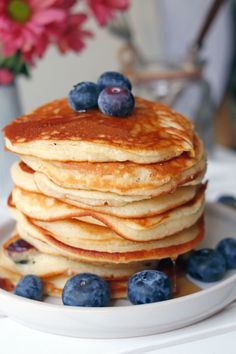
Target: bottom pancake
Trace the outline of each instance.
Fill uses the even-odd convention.
[[[200,288],[187,280],[185,276],[186,260],[186,254],[182,257],[178,258],[175,263],[175,267],[173,267],[173,262],[167,259],[163,260],[163,263],[159,264],[157,269],[163,272],[169,276],[171,280],[172,288],[172,298],[191,294],[200,290]],[[44,294],[55,297],[61,297],[63,289],[67,281],[71,277],[68,275],[56,275],[49,277],[41,277],[44,285]],[[22,274],[13,272],[6,268],[0,266],[0,287],[8,291],[12,291],[17,283],[21,279]],[[110,290],[112,300],[117,299],[127,299],[127,287],[128,281],[124,279],[125,280],[109,280],[108,283]]]
[[[68,279],[75,274],[84,273],[91,273],[100,276],[107,281],[110,289],[112,299],[127,298],[127,279],[135,272],[145,269],[157,269],[158,262],[154,261],[150,262],[142,262],[125,265],[115,265],[103,264],[98,265],[71,261],[63,257],[48,255],[42,253],[33,246],[23,240],[15,233],[10,239],[5,242],[0,251],[0,287],[8,291],[12,291],[22,276],[32,274],[40,277],[44,285],[44,294],[57,297],[61,297],[62,291]]]
[[[101,264],[91,263],[84,263],[80,261],[71,260],[60,255],[54,255],[42,252],[30,243],[22,239],[15,233],[4,243],[0,250],[0,267],[3,267],[15,273],[19,273],[23,275],[32,274],[36,275],[42,278],[46,278],[60,275],[71,276],[76,274],[85,272],[95,274],[107,280],[121,280],[128,279],[128,277],[134,273],[143,269],[156,269],[159,261],[135,262],[127,264],[109,264],[105,263]]]
[[[62,275],[64,276],[55,276],[47,278],[42,279],[44,286],[44,295],[49,296],[57,297],[61,297],[62,291],[64,286],[66,282],[69,278],[69,276]],[[8,291],[12,291],[20,279],[21,279],[22,275],[18,273],[15,273],[6,268],[0,266],[0,288]],[[111,295],[111,299],[119,299],[127,297],[127,280],[120,281],[108,281],[109,286]]]

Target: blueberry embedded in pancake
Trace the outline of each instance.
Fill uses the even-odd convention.
[[[14,240],[13,239],[11,243],[4,245],[5,249],[9,256],[13,261],[14,263],[19,264],[27,264],[32,261],[32,256],[37,252],[34,246],[27,242],[27,241],[17,238],[19,239]]]
[[[19,239],[13,242],[8,245],[7,250],[9,255],[21,253],[21,254],[28,251],[34,247],[26,241],[22,239]]]

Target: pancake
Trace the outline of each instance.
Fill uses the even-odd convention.
[[[11,175],[14,185],[19,186],[19,187],[35,193],[39,193],[40,192],[34,180],[34,171],[29,167],[21,161],[16,161],[11,167]]]
[[[200,141],[196,136],[195,143],[195,158],[190,158],[185,154],[166,162],[144,165],[140,165],[129,162],[123,163],[99,163],[79,162],[77,163],[48,161],[33,157],[25,156],[21,156],[22,160],[35,171],[43,173],[45,175],[58,186],[76,190],[85,190],[90,191],[108,192],[124,196],[140,196],[139,200],[148,198],[173,191],[179,186],[192,181],[205,172],[206,164],[206,160],[204,150]],[[36,180],[39,189],[43,188],[40,184],[42,176]],[[114,194],[112,198],[117,198]],[[95,198],[91,195],[91,199]]]
[[[75,112],[68,104],[66,99],[55,100],[36,109],[31,113],[21,116],[4,128],[4,132],[7,149],[19,155],[22,161],[12,166],[13,191],[7,203],[16,221],[16,232],[0,248],[0,277],[12,288],[22,275],[35,274],[43,280],[45,294],[60,296],[65,283],[72,275],[84,272],[96,274],[107,280],[111,290],[112,298],[126,297],[127,280],[134,272],[145,269],[158,269],[159,261],[165,258],[175,259],[180,255],[192,250],[202,241],[204,234],[204,199],[205,187],[202,183],[206,168],[206,154],[202,142],[194,132],[192,124],[189,120],[164,105],[136,97],[134,112],[128,117],[119,118],[104,115],[96,108],[81,112]]]
[[[6,268],[3,268],[1,265],[0,268],[0,290],[1,288],[8,291],[12,291],[14,289],[14,285],[20,280],[21,275],[17,273],[15,273]]]
[[[107,192],[99,192],[91,190],[86,190],[66,188],[58,185],[51,180],[46,175],[42,173],[36,172],[34,175],[34,180],[38,188],[43,194],[67,201],[72,204],[79,205],[75,202],[84,204],[88,206],[100,207],[106,206],[119,208],[135,202],[143,202],[147,200],[153,199],[162,195],[171,194],[175,192],[178,187],[177,182],[175,186],[173,183],[168,183],[158,188],[154,191],[150,191],[151,195],[147,190],[144,195],[121,195],[113,193]],[[185,186],[191,185],[195,186],[201,182],[203,178],[205,170],[196,176],[192,176],[191,182],[185,183],[181,185]]]
[[[111,193],[95,191],[81,190],[70,190],[62,188],[54,184],[49,180],[47,176],[41,173],[36,173],[24,163],[22,161],[19,163],[15,163],[12,167],[11,171],[13,180],[16,185],[24,189],[38,193],[41,192],[45,194],[50,196],[50,194],[47,194],[47,190],[49,190],[48,192],[56,190],[56,194],[60,194],[62,200],[68,199],[69,200],[71,199],[76,201],[79,200],[82,204],[95,206],[100,205],[107,205],[122,206],[137,200],[138,201],[141,199],[145,198],[145,196],[122,196]],[[46,192],[41,190],[46,188]]]
[[[41,252],[31,244],[25,241],[21,249],[14,250],[13,245],[14,247],[15,242],[21,240],[17,234],[15,234],[4,243],[0,251],[0,266],[13,272],[23,274],[21,275],[33,274],[42,278],[46,278],[58,275],[62,275],[71,276],[80,273],[86,272],[98,275],[107,280],[122,280],[126,279],[134,273],[143,269],[156,269],[158,261],[140,262],[125,264],[107,264],[85,263],[71,260],[62,256],[49,254]]]
[[[123,161],[132,161],[136,163],[153,163],[168,160],[187,152],[189,156],[194,156],[193,137],[193,128],[190,121],[178,113],[174,112],[167,106],[136,97],[135,107],[131,116],[122,119],[104,115],[97,109],[91,109],[85,112],[76,112],[69,107],[66,99],[61,99],[50,102],[36,109],[32,112],[18,118],[5,127],[4,132],[6,140],[6,147],[13,152],[20,154],[34,156],[44,159],[60,161],[89,161],[94,162]]]
[[[191,226],[201,217],[204,207],[204,188],[199,189],[198,193],[193,200],[177,208],[159,215],[147,218],[131,219],[124,219],[104,214],[98,213],[92,210],[86,210],[70,206],[70,205],[59,201],[54,198],[43,196],[45,195],[25,191],[19,188],[15,187],[12,194],[12,203],[19,210],[32,220],[43,221],[42,227],[47,229],[56,224],[57,220],[64,220],[63,228],[67,228],[66,223],[68,223],[68,228],[70,228],[68,220],[74,218],[84,221],[86,223],[77,222],[78,234],[82,236],[92,232],[101,232],[101,228],[90,230],[90,226],[87,223],[106,226],[125,239],[143,242],[160,239],[173,234]],[[73,225],[76,225],[74,220]]]
[[[140,213],[150,212],[153,215],[162,211],[170,209],[170,204],[172,203],[177,206],[180,205],[189,200],[194,196],[197,186],[201,181],[204,175],[202,175],[188,183],[184,184],[184,186],[193,186],[193,188],[183,188],[179,187],[176,192],[172,192],[169,197],[166,193],[155,198],[155,196],[150,202],[150,198],[146,196],[123,196],[112,193],[100,192],[92,191],[67,189],[59,186],[54,183],[45,175],[41,173],[36,173],[21,161],[13,165],[11,171],[14,184],[26,190],[38,193],[40,192],[48,196],[51,196],[64,201],[70,204],[83,208],[90,209],[92,206],[92,209],[106,213],[124,217],[131,217],[146,216]]]
[[[182,187],[178,187],[174,192],[167,194],[160,195],[156,197],[125,203],[123,201],[119,202],[112,200],[92,200],[76,198],[74,190],[67,190],[55,185],[51,188],[50,187],[51,182],[44,174],[42,179],[37,174],[37,184],[43,194],[55,198],[73,206],[87,210],[93,210],[99,213],[106,214],[123,218],[139,218],[155,216],[156,215],[172,209],[181,205],[193,199],[199,187],[199,184]],[[196,183],[201,181],[199,179]]]
[[[99,213],[111,215],[123,218],[137,218],[150,217],[178,207],[193,199],[197,192],[199,185],[189,185],[191,186],[180,187],[173,193],[163,195],[150,199],[129,203],[119,207],[107,205],[97,206],[84,204],[84,203],[70,199],[67,190],[60,187],[57,188],[56,192],[46,186],[43,192],[44,195],[53,197],[73,206],[83,209],[89,210],[93,210]],[[26,168],[29,168],[22,162],[16,162],[12,168],[12,177],[15,185],[26,191],[37,193],[41,193],[34,181],[34,172],[27,172]],[[44,174],[43,176],[43,180],[45,179],[52,183]]]
[[[110,230],[100,226],[83,223],[76,221],[63,221],[46,223],[30,219],[16,209],[11,208],[12,213],[17,221],[17,230],[20,236],[44,253],[50,253],[51,248],[55,254],[55,250],[62,255],[71,259],[82,260],[86,262],[119,263],[126,263],[171,257],[175,257],[192,249],[202,240],[204,231],[203,222],[203,217],[196,224],[191,227],[173,235],[157,241],[143,242],[135,242],[126,240],[118,236]],[[84,228],[83,237],[78,232],[78,226]],[[38,240],[42,242],[38,245],[33,244]]]

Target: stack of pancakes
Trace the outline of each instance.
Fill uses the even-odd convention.
[[[144,269],[157,269],[160,258],[174,258],[195,248],[203,237],[204,187],[201,183],[206,169],[206,157],[202,143],[194,132],[191,123],[184,117],[165,106],[136,97],[135,109],[131,116],[124,118],[109,117],[94,109],[83,112],[75,112],[68,105],[66,99],[57,100],[47,104],[22,117],[18,118],[6,127],[4,131],[7,149],[19,155],[22,160],[13,166],[12,175],[14,186],[9,202],[9,206],[17,222],[16,230],[9,240],[2,246],[0,257],[1,274],[15,283],[23,274],[36,274],[44,280],[46,294],[58,295],[69,277],[82,271],[97,274],[109,281],[113,298],[126,297],[126,285],[128,277],[136,271]]]

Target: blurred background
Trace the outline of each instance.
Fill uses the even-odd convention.
[[[121,70],[118,54],[119,49],[123,44],[123,40],[111,32],[105,27],[98,27],[93,19],[90,19],[85,27],[92,29],[95,37],[87,40],[85,49],[79,54],[69,53],[65,55],[59,55],[57,50],[53,47],[49,48],[45,55],[32,70],[30,79],[19,77],[19,85],[23,110],[28,110],[48,100],[66,95],[68,91],[77,81],[88,80],[96,80],[100,73],[107,70]],[[146,1],[140,0],[131,0],[129,12],[122,15],[129,17],[129,25],[133,32],[134,40],[140,51],[147,60],[172,62],[181,60],[194,39],[213,0],[150,0]],[[229,67],[231,62],[233,49],[232,1],[225,1],[209,31],[202,52],[202,56],[207,62],[205,74],[212,86],[214,99],[219,102],[224,92],[229,73]],[[76,8],[80,8],[79,1]]]
[[[67,54],[62,56],[54,45],[50,45],[43,53],[42,58],[35,60],[26,56],[27,68],[21,67],[22,73],[27,75],[16,75],[13,82],[1,81],[1,64],[4,71],[7,67],[2,59],[0,63],[0,102],[1,128],[16,115],[28,111],[49,100],[65,96],[73,85],[81,81],[95,81],[102,72],[110,70],[122,71],[133,80],[135,93],[145,97],[171,105],[174,109],[187,115],[191,118],[209,150],[209,156],[213,156],[219,146],[223,146],[220,155],[226,147],[230,157],[236,146],[236,63],[235,46],[236,24],[236,0],[131,0],[88,0],[84,1],[64,0],[51,1],[65,8],[73,7],[73,11],[82,13],[88,11],[88,17],[84,25],[84,29],[91,31],[93,35],[84,36],[84,48],[77,50],[68,42],[73,50],[61,50]],[[3,3],[12,5],[10,16],[18,21],[28,21],[26,9],[28,1],[4,0]],[[3,11],[0,4],[0,39],[7,48],[11,39],[7,36],[2,21]],[[11,165],[10,155],[3,153],[3,141],[1,141],[1,166]],[[6,180],[2,173],[0,184],[2,187]],[[21,9],[21,17],[15,12]],[[58,40],[58,46],[62,49],[62,44]]]

